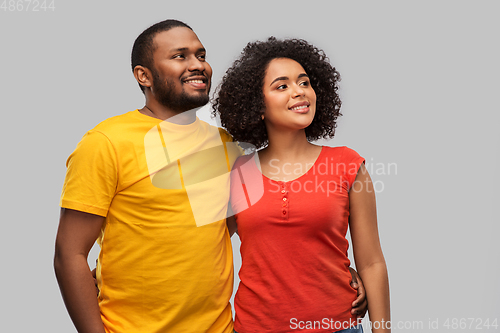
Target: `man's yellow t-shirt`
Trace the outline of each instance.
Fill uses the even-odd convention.
[[[97,275],[100,291],[98,299],[102,318],[107,332],[177,332],[181,333],[194,332],[233,332],[232,315],[229,301],[233,286],[232,248],[225,221],[229,192],[229,171],[241,151],[226,132],[199,120],[187,125],[178,125],[146,116],[136,110],[106,120],[87,132],[67,161],[67,171],[60,206],[106,217],[98,241],[101,248],[98,261]]]

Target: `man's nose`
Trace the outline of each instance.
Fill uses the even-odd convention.
[[[191,71],[198,71],[203,72],[205,69],[204,62],[199,59],[196,57],[192,57],[189,61],[188,70]]]

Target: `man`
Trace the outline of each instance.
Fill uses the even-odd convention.
[[[54,265],[61,292],[70,316],[79,332],[203,332],[228,333],[233,331],[231,308],[229,302],[233,285],[232,253],[229,233],[225,223],[228,196],[227,175],[240,151],[227,133],[196,119],[195,109],[208,103],[212,69],[205,59],[206,51],[190,27],[176,20],[167,20],[149,27],[136,39],[132,53],[132,66],[135,77],[145,95],[146,102],[144,108],[105,120],[85,135],[68,159],[68,168],[61,198],[61,215],[56,241]],[[101,248],[97,269],[99,294],[96,299],[93,277],[87,264],[87,256],[96,238]]]

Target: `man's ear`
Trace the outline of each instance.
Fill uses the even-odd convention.
[[[134,72],[134,76],[139,84],[142,86],[150,88],[152,85],[152,75],[151,71],[147,68],[140,65],[137,65],[134,69],[133,74]]]

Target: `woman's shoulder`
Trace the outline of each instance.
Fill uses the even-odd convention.
[[[330,155],[345,156],[350,156],[355,155],[359,156],[359,154],[353,149],[349,147],[345,146],[338,146],[334,147],[328,146],[323,146],[323,149],[326,153]]]

